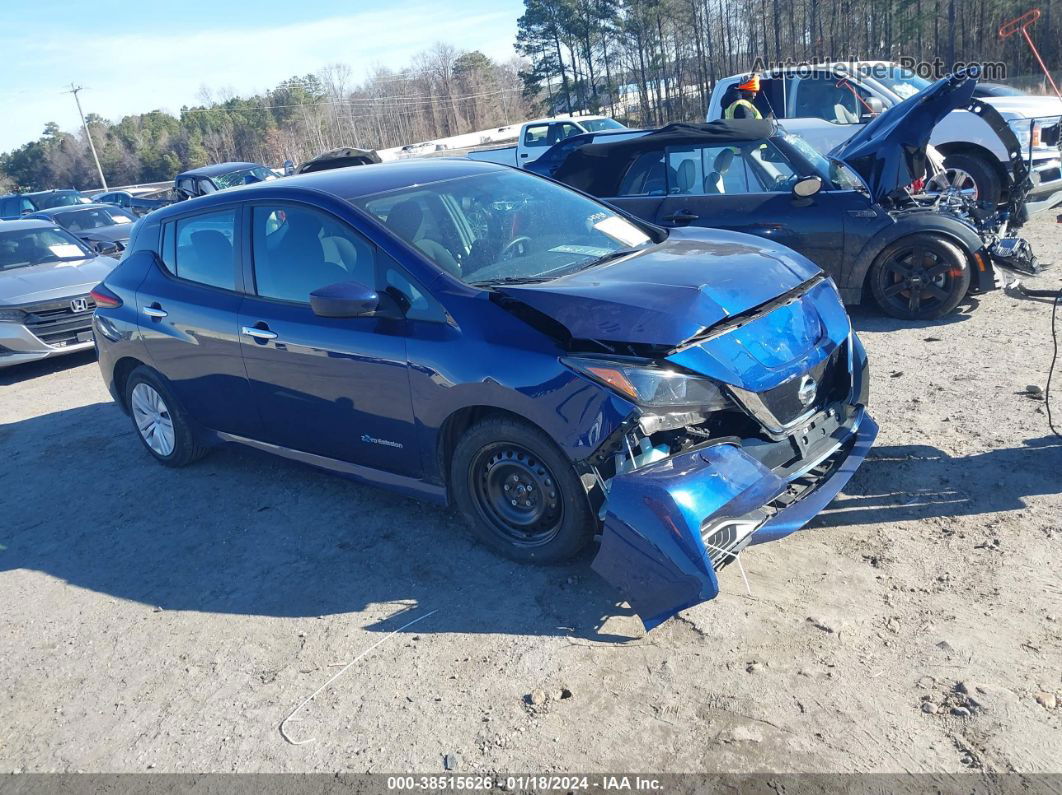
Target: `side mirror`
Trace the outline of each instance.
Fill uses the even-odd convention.
[[[310,294],[310,306],[315,315],[323,317],[355,317],[369,315],[375,312],[380,303],[380,298],[376,291],[365,285],[358,282],[341,282],[317,289]]]
[[[806,199],[811,197],[818,193],[823,187],[823,180],[817,176],[803,177],[793,185],[792,192],[795,198],[800,199]]]
[[[875,117],[884,112],[884,105],[881,99],[877,97],[869,97],[864,100],[866,111],[865,116]]]
[[[117,243],[108,241],[95,241],[97,242],[87,241],[90,247],[94,249],[96,253],[102,256],[113,256],[119,253],[120,249]]]

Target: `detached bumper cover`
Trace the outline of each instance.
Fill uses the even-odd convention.
[[[600,549],[591,566],[606,580],[623,592],[648,631],[687,607],[715,598],[719,591],[716,573],[701,531],[718,527],[728,519],[741,520],[752,515],[769,516],[752,534],[751,544],[779,539],[803,527],[837,495],[861,464],[877,435],[878,426],[862,408],[836,454],[827,474],[787,503],[782,497],[807,481],[808,473],[800,472],[783,479],[735,445],[725,444],[681,454],[614,478],[610,485]]]

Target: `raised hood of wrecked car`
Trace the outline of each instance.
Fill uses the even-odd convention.
[[[792,250],[750,235],[719,230],[683,229],[671,231],[667,241],[630,256],[541,284],[497,286],[497,292],[531,307],[561,324],[573,338],[607,342],[677,346],[707,328],[759,306],[795,288],[822,271]]]
[[[935,126],[949,113],[970,103],[977,80],[975,70],[958,72],[942,79],[882,113],[829,153],[849,165],[864,179],[875,201],[881,201],[893,191],[908,185],[926,174],[926,149]]]

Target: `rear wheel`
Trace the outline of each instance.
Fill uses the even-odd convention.
[[[921,233],[909,236],[890,245],[881,253],[871,268],[869,276],[872,291],[879,306],[888,314],[901,319],[926,320],[939,318],[954,310],[969,289],[971,274],[963,252],[954,244],[934,234]]]
[[[204,456],[208,450],[196,439],[191,423],[170,390],[154,371],[141,365],[130,374],[125,387],[125,400],[138,437],[150,454],[158,461],[166,466],[177,467],[184,466]]]
[[[591,540],[595,525],[584,489],[571,464],[543,432],[527,424],[504,417],[494,417],[476,424],[463,435],[454,452],[451,464],[451,484],[455,501],[470,523],[477,537],[496,552],[522,562],[553,563],[573,557]]]

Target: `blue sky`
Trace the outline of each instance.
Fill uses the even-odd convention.
[[[3,0],[8,24],[0,25],[0,51],[9,67],[0,88],[0,153],[39,137],[46,122],[55,121],[64,129],[74,129],[80,123],[72,96],[61,92],[73,81],[87,87],[80,95],[85,110],[116,121],[124,115],[158,108],[176,113],[182,105],[198,103],[204,85],[217,93],[250,94],[270,88],[287,77],[313,72],[330,63],[346,63],[352,70],[352,80],[359,83],[373,67],[402,68],[414,54],[441,40],[461,49],[478,49],[498,60],[511,58],[517,18],[523,11],[522,0],[257,0],[193,0],[140,2],[52,0],[21,2]]]

